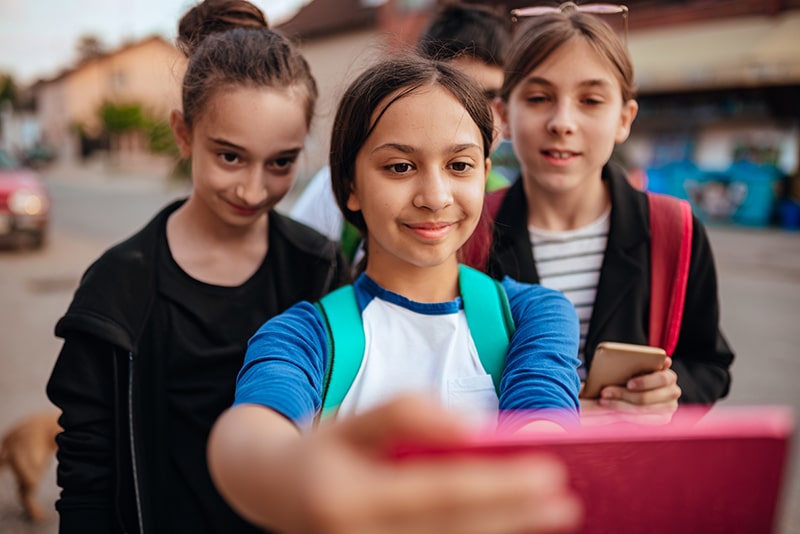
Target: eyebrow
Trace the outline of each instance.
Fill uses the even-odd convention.
[[[372,154],[381,150],[391,149],[399,151],[406,154],[411,154],[417,151],[413,146],[397,143],[386,143],[376,147],[372,150]],[[481,147],[475,143],[464,143],[462,144],[452,145],[449,149],[450,153],[458,153],[473,148],[481,150]]]
[[[245,148],[236,144],[235,144],[223,139],[211,137],[208,137],[208,140],[216,144],[226,147],[242,151],[246,150]]]
[[[208,140],[218,145],[242,152],[247,152],[246,148],[236,144],[220,138],[208,137]],[[303,148],[302,146],[285,149],[273,155],[273,157],[279,157],[292,156],[297,154],[301,152]]]
[[[591,79],[584,80],[579,83],[579,87],[607,87],[610,85],[608,81],[601,78]],[[526,85],[542,85],[550,87],[554,86],[554,84],[548,80],[544,78],[536,76],[532,76],[527,78],[522,82]]]

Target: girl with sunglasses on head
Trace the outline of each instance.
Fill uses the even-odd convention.
[[[360,367],[337,410],[317,428],[307,429],[322,408],[328,385],[326,367],[344,357],[327,339],[327,315],[305,301],[266,323],[252,338],[237,383],[236,404],[219,419],[209,440],[209,463],[217,486],[237,510],[256,523],[283,532],[536,532],[574,525],[577,509],[557,468],[542,458],[445,459],[398,464],[386,459],[391,446],[401,440],[419,443],[463,443],[470,434],[466,420],[521,431],[559,431],[578,422],[577,319],[569,302],[556,291],[505,279],[500,286],[482,273],[473,273],[506,294],[515,329],[504,349],[505,362],[498,393],[479,356],[460,284],[463,273],[455,254],[472,232],[480,216],[493,136],[492,111],[478,87],[451,65],[415,57],[388,58],[360,75],[344,94],[335,119],[330,154],[333,190],[344,217],[361,231],[366,243],[366,267],[352,287],[364,337]]]
[[[56,334],[65,340],[48,385],[48,397],[62,410],[58,457],[60,533],[97,533],[134,532],[251,533],[264,532],[241,519],[222,499],[212,484],[206,462],[206,441],[214,420],[233,402],[236,372],[241,368],[248,339],[263,322],[301,300],[317,299],[334,287],[347,270],[334,245],[314,231],[274,212],[273,207],[290,189],[313,113],[317,90],[305,60],[285,37],[269,29],[261,10],[244,0],[207,0],[191,8],[180,21],[178,43],[189,59],[182,86],[182,110],[172,111],[171,124],[183,157],[190,158],[193,189],[189,197],[167,206],[137,234],[108,251],[88,269],[65,316],[56,324]]]
[[[503,135],[510,138],[521,167],[521,180],[486,200],[494,212],[493,233],[488,241],[479,231],[465,250],[465,261],[498,277],[506,276],[560,289],[574,302],[581,320],[581,377],[591,370],[593,353],[600,342],[610,341],[647,345],[652,266],[648,198],[630,185],[622,169],[608,162],[616,145],[626,141],[639,108],[634,96],[632,60],[625,46],[606,22],[570,2],[552,10],[518,10],[533,16],[519,18],[510,48],[503,87],[496,106],[503,124]],[[661,370],[630,379],[624,386],[605,386],[598,400],[582,400],[582,418],[610,410],[619,415],[668,421],[681,403],[711,404],[728,393],[733,355],[719,329],[719,307],[716,276],[710,244],[701,222],[692,216],[691,253],[682,323],[674,353]]]

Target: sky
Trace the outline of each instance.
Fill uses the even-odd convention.
[[[48,78],[73,65],[77,58],[76,44],[82,35],[95,35],[107,48],[112,50],[123,43],[157,34],[174,41],[179,18],[198,0],[0,0],[0,73],[11,74],[18,85],[24,86],[41,78]],[[271,24],[276,24],[291,17],[307,0],[250,0],[263,10]]]

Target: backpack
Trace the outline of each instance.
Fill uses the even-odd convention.
[[[361,366],[365,348],[365,339],[361,313],[358,307],[353,286],[349,285],[333,291],[314,304],[322,316],[327,333],[328,357],[323,384],[321,417],[325,418],[336,411],[349,390]],[[459,265],[459,286],[468,325],[481,362],[487,373],[491,376],[499,396],[499,384],[505,364],[506,351],[515,327],[506,293],[500,282],[466,265]]]
[[[692,246],[692,214],[690,205],[687,201],[661,194],[647,192],[650,215],[649,219],[651,234],[651,290],[649,336],[648,345],[662,347],[671,358],[673,354],[679,337],[688,281]]]
[[[674,354],[680,332],[691,258],[693,222],[690,204],[685,200],[658,193],[646,192],[649,208],[649,222],[651,234],[651,291],[649,332],[648,345],[663,348],[670,357]],[[493,236],[493,223],[508,190],[503,189],[486,196],[482,218],[479,228],[466,249],[466,256],[471,264],[486,266]]]

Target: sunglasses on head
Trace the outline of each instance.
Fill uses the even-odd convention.
[[[617,4],[595,3],[578,5],[572,2],[566,2],[557,7],[549,6],[534,6],[523,8],[515,9],[510,12],[511,18],[513,22],[517,22],[521,18],[541,16],[547,14],[572,11],[597,15],[612,15],[621,14],[623,21],[625,42],[627,45],[628,35],[628,14],[629,10],[626,5]]]

